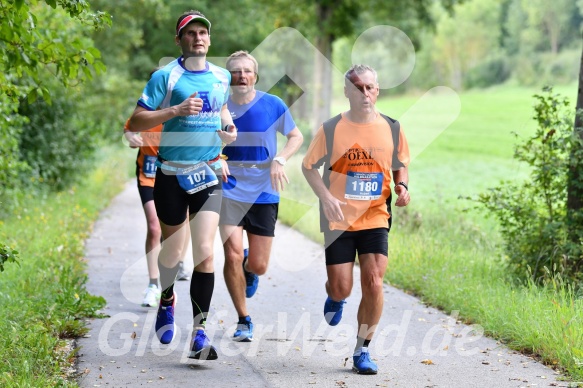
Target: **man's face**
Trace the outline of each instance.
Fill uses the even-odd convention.
[[[253,91],[257,78],[253,61],[247,58],[240,58],[232,61],[229,65],[230,72],[232,77],[231,83],[231,87],[234,94],[238,94],[240,95],[249,93]]]
[[[181,30],[181,37],[176,36],[175,41],[181,48],[184,57],[203,57],[207,54],[210,44],[210,36],[207,27],[203,24],[199,22],[191,22]]]
[[[353,74],[350,81],[345,84],[344,93],[349,100],[351,112],[352,111],[364,113],[369,113],[374,111],[374,107],[376,103],[379,92],[379,88],[373,73],[369,71],[367,71],[359,75]]]

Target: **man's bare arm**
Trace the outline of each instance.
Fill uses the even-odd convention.
[[[302,164],[302,171],[308,183],[321,202],[324,213],[326,217],[329,221],[343,221],[344,217],[340,206],[346,205],[346,202],[343,202],[337,199],[333,196],[325,185],[319,172],[317,169],[308,169]]]
[[[137,105],[130,119],[128,125],[128,129],[133,132],[137,132],[146,130],[152,128],[178,116],[182,116],[197,115],[202,109],[203,103],[202,99],[196,97],[197,91],[190,96],[181,103],[181,104],[162,109],[151,111]]]
[[[408,171],[407,167],[401,167],[399,170],[393,171],[393,180],[395,184],[395,189],[394,187],[395,192],[398,196],[397,201],[396,199],[395,205],[400,207],[407,206],[410,201],[410,195],[408,189],[403,186],[397,183],[402,182],[408,186],[409,179],[408,175]]]

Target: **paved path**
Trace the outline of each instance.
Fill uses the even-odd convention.
[[[78,383],[83,387],[167,386],[254,387],[472,387],[530,387],[567,386],[552,370],[481,335],[479,326],[467,326],[393,287],[385,286],[385,307],[377,333],[371,344],[371,353],[379,364],[379,375],[361,376],[353,373],[351,356],[355,341],[356,311],[360,297],[359,274],[355,270],[355,288],[345,307],[344,318],[339,326],[329,327],[323,319],[325,269],[322,248],[295,231],[278,223],[269,272],[261,277],[258,293],[247,303],[255,325],[255,340],[251,343],[236,343],[231,340],[237,318],[222,277],[223,259],[220,241],[216,241],[216,283],[207,330],[219,352],[219,360],[199,362],[187,358],[192,318],[188,296],[189,282],[177,282],[178,303],[176,311],[177,335],[171,345],[160,345],[154,334],[155,309],[142,308],[139,304],[148,279],[143,251],[146,222],[136,188],[132,182],[102,214],[87,242],[87,257],[89,264],[89,292],[106,297],[107,305],[102,312],[110,317],[89,322],[90,335],[79,340],[79,369],[83,374]]]

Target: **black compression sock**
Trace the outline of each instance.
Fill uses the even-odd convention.
[[[214,288],[215,278],[214,273],[203,273],[194,271],[192,277],[190,288],[190,293],[194,319],[194,324],[204,325],[210,308],[210,305]]]

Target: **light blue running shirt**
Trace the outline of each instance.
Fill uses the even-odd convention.
[[[206,69],[201,71],[190,71],[184,68],[181,56],[161,69],[155,72],[146,86],[137,104],[148,110],[162,109],[179,104],[196,92],[196,97],[201,98],[204,102],[202,111],[198,115],[182,116],[175,117],[164,123],[159,150],[159,154],[164,160],[187,164],[211,160],[220,154],[222,143],[215,130],[222,128],[220,114],[222,106],[227,102],[231,77],[227,70],[206,62]]]
[[[230,174],[228,183],[223,183],[223,196],[240,202],[262,204],[268,204],[279,203],[279,193],[271,188],[270,167],[260,168],[241,167],[236,165],[237,162],[269,164],[277,153],[277,132],[287,136],[296,126],[287,106],[279,97],[256,90],[255,98],[249,103],[242,105],[235,104],[229,97],[227,104],[230,112],[238,131],[237,140],[224,148],[222,153],[228,156]]]

